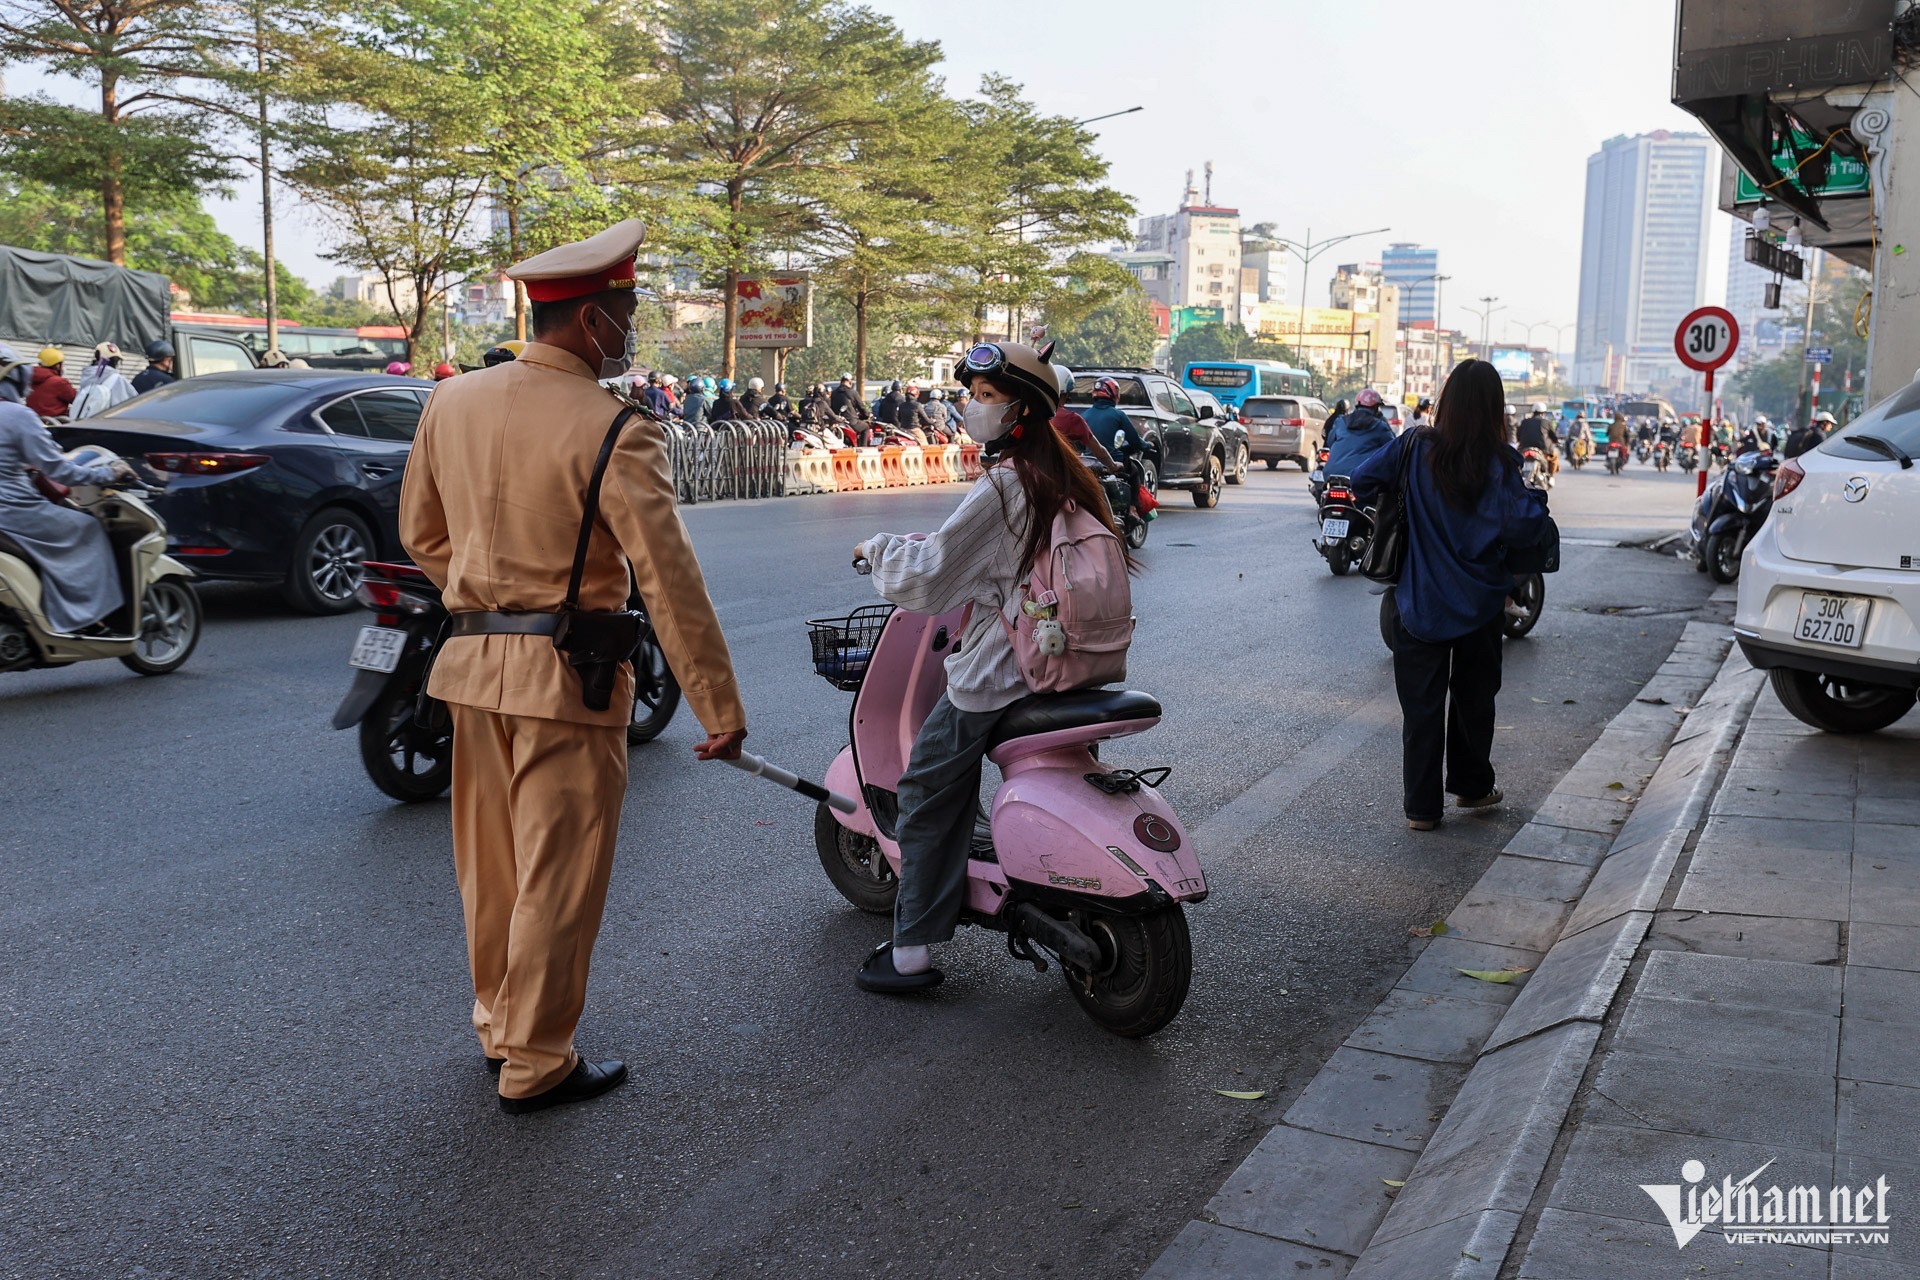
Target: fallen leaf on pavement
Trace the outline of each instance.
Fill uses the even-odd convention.
[[[1612,790],[1621,790],[1625,789],[1625,784],[1620,781],[1616,780],[1607,783],[1607,789]]]
[[[1577,699],[1568,698],[1563,700],[1563,705],[1578,705]]]
[[[1496,971],[1457,969],[1463,975],[1485,982],[1500,984],[1510,983],[1517,977],[1530,970],[1523,968],[1510,968]]]
[[[1381,1180],[1386,1186],[1398,1188],[1406,1186],[1405,1180],[1397,1180],[1382,1178]]]
[[[1413,936],[1422,938],[1443,936],[1449,932],[1449,928],[1443,918],[1426,925],[1410,926],[1409,933]]]
[[[1637,702],[1649,705],[1668,705],[1667,700],[1662,697],[1656,696],[1652,697],[1640,697],[1636,698]]]
[[[1541,698],[1534,697],[1530,700],[1535,703],[1545,704],[1549,700]]]
[[[769,820],[755,820],[753,825],[759,827],[771,827],[777,825],[776,822]]]
[[[1212,1091],[1221,1096],[1237,1100],[1251,1101],[1263,1099],[1266,1093],[1264,1090],[1250,1091],[1225,1090],[1216,1088]]]

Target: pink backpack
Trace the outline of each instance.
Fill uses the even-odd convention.
[[[1126,560],[1120,541],[1100,518],[1069,502],[1054,520],[1050,536],[1025,581],[1020,584],[1019,611],[1012,623],[1001,613],[1017,663],[1028,686],[1036,693],[1057,693],[1124,681],[1127,655],[1134,624]]]

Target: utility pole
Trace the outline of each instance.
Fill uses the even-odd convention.
[[[1799,426],[1810,422],[1815,408],[1813,401],[1808,395],[1810,382],[1813,394],[1817,397],[1818,381],[1818,370],[1806,356],[1813,343],[1813,317],[1821,263],[1821,250],[1815,246],[1808,254],[1808,283],[1803,326],[1803,345],[1802,376],[1798,402],[1801,407],[1798,416]]]
[[[1325,238],[1317,242],[1313,239],[1310,226],[1303,243],[1279,237],[1273,237],[1273,243],[1285,249],[1302,262],[1301,296],[1299,310],[1298,336],[1300,349],[1297,355],[1300,360],[1306,360],[1305,348],[1306,338],[1305,316],[1307,297],[1307,273],[1313,260],[1327,249],[1354,238],[1385,233],[1391,229],[1386,227]]]
[[[1506,309],[1501,305],[1494,305],[1499,302],[1497,296],[1488,295],[1477,299],[1483,304],[1481,308],[1467,308],[1471,313],[1481,316],[1482,324],[1481,359],[1490,360],[1490,318],[1495,312]]]
[[[253,14],[255,30],[257,122],[262,190],[264,295],[265,308],[267,351],[271,354],[278,352],[278,323],[272,179],[266,72],[266,34],[264,16],[264,0],[255,0]]]

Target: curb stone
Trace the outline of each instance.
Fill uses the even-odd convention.
[[[1702,815],[1760,678],[1734,653],[1726,627],[1690,621],[1666,661],[1560,782],[1448,919],[1450,934],[1430,944],[1374,1012],[1360,1024],[1238,1170],[1146,1273],[1147,1280],[1219,1280],[1280,1275],[1302,1268],[1357,1280],[1415,1280],[1430,1276],[1492,1280],[1505,1258],[1597,1041],[1600,1027],[1693,823],[1672,838],[1673,824]],[[1424,955],[1443,942],[1439,952],[1495,957],[1536,970],[1519,983],[1487,987]],[[1609,869],[1615,853],[1639,855]],[[1722,686],[1744,672],[1742,690]],[[1388,1180],[1406,1183],[1391,1200]],[[1589,908],[1594,881],[1605,891]]]

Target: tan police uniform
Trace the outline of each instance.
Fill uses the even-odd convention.
[[[572,1037],[584,1004],[591,952],[603,911],[627,777],[625,727],[632,709],[632,672],[623,666],[608,710],[585,708],[579,679],[547,634],[482,634],[451,636],[435,664],[429,691],[451,705],[454,722],[452,805],[455,860],[464,907],[475,1000],[472,1019],[487,1057],[507,1059],[498,1086],[503,1097],[526,1098],[559,1084],[576,1064]],[[517,360],[442,382],[432,393],[405,472],[400,517],[402,541],[455,612],[553,613],[563,602],[592,465],[621,404],[572,353],[534,340]],[[629,563],[659,639],[693,712],[710,735],[744,729],[745,719],[726,645],[676,504],[661,427],[638,417],[625,427],[607,468],[580,598],[583,611],[625,608]],[[641,223],[629,220],[585,242],[550,251],[509,269],[539,302],[631,285]]]

